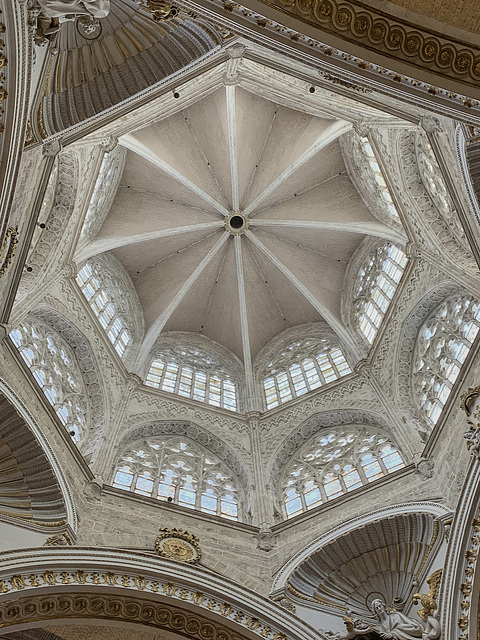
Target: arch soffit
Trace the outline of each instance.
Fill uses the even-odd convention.
[[[167,560],[147,552],[143,553],[113,549],[70,548],[49,547],[19,552],[0,553],[0,628],[13,632],[25,622],[77,619],[117,620],[175,631],[190,638],[220,640],[318,640],[318,632],[271,601],[203,567]]]
[[[41,495],[45,493],[45,500],[52,503],[54,508],[47,509],[42,507],[42,499],[38,499],[38,507],[34,508],[33,515],[36,525],[49,522],[49,532],[56,532],[51,527],[52,521],[60,527],[70,526],[75,534],[77,529],[77,518],[71,490],[52,449],[34,419],[9,386],[0,378],[0,412],[8,414],[10,421],[2,420],[0,435],[1,439],[5,442],[16,459],[19,467],[23,473],[27,486],[32,486],[38,495],[38,483],[41,478]],[[29,520],[18,520],[29,527]],[[35,459],[35,465],[31,464]]]
[[[65,149],[59,154],[56,163],[57,175],[54,184],[53,202],[46,218],[42,222],[46,224],[33,250],[28,257],[28,263],[32,268],[31,272],[24,271],[19,285],[18,294],[21,298],[25,298],[30,291],[37,286],[40,280],[45,281],[46,277],[58,266],[59,251],[66,250],[68,243],[60,243],[60,239],[64,234],[75,208],[76,198],[80,179],[77,153],[71,149]],[[73,233],[73,225],[70,232]]]
[[[391,439],[393,444],[397,446],[390,424],[382,415],[369,411],[353,409],[345,409],[329,412],[323,412],[315,414],[302,423],[294,432],[287,437],[277,449],[272,459],[270,467],[270,478],[271,486],[275,488],[279,487],[281,476],[291,458],[312,438],[319,434],[323,429],[329,429],[345,425],[354,425],[373,428],[385,432]],[[404,457],[406,452],[400,451]]]
[[[399,517],[410,514],[424,514],[440,521],[452,515],[451,510],[439,503],[434,502],[422,501],[394,505],[372,511],[341,524],[309,543],[287,561],[276,574],[273,581],[270,597],[274,597],[282,593],[287,586],[290,577],[296,569],[305,562],[315,553],[342,536],[363,528],[383,519]],[[437,541],[441,543],[441,536],[437,536]]]
[[[398,164],[398,173],[393,171],[392,178],[396,186],[396,195],[401,199],[405,211],[410,211],[414,213],[408,216],[410,223],[414,229],[416,242],[427,249],[441,255],[445,261],[459,265],[468,272],[476,271],[476,263],[468,246],[453,234],[447,222],[440,213],[430,196],[423,182],[417,158],[418,133],[414,130],[392,134],[396,136],[395,145],[397,150]],[[424,234],[425,227],[431,232]],[[428,237],[428,242],[424,239]]]
[[[92,350],[90,343],[81,331],[71,321],[57,311],[48,307],[39,307],[30,313],[28,317],[37,318],[42,321],[60,335],[73,350],[87,391],[88,397],[90,417],[89,433],[83,454],[86,455],[94,450],[101,438],[105,422],[105,392],[102,380],[98,373],[99,369],[98,364]]]
[[[395,359],[397,375],[395,379],[397,401],[420,426],[417,410],[412,402],[411,385],[411,377],[412,361],[417,335],[422,325],[438,305],[446,298],[456,293],[470,294],[451,280],[440,284],[427,293],[408,314],[403,323]],[[427,425],[422,422],[420,431],[426,431]]]
[[[159,436],[170,436],[179,435],[184,436],[202,447],[215,454],[237,477],[241,484],[241,488],[246,494],[250,485],[249,473],[244,463],[232,449],[218,438],[196,424],[189,421],[155,421],[130,428],[122,437],[117,448],[116,456],[118,456],[124,448],[138,440]]]

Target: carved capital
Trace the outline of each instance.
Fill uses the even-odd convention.
[[[60,139],[57,138],[45,141],[42,147],[42,153],[43,157],[54,157],[60,152],[62,148],[62,144]]]
[[[276,545],[276,539],[277,537],[272,531],[269,523],[262,523],[260,526],[259,532],[256,536],[257,540],[257,549],[268,552],[272,551]]]
[[[421,128],[427,133],[433,133],[442,131],[440,122],[437,118],[429,114],[424,114],[419,123],[420,128]]]
[[[101,142],[101,147],[106,151],[104,152],[109,153],[112,151],[117,147],[118,143],[119,142],[117,137],[113,136],[106,136]]]
[[[415,462],[416,466],[416,471],[424,481],[433,477],[434,461],[426,458],[421,458]]]

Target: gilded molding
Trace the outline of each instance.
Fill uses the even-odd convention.
[[[18,227],[9,227],[7,230],[0,248],[0,279],[5,274],[12,260],[18,241]]]
[[[464,555],[466,562],[462,577],[463,581],[460,585],[459,589],[461,593],[461,598],[460,607],[461,614],[457,621],[458,626],[462,631],[457,640],[468,640],[469,636],[468,632],[470,625],[470,610],[473,582],[480,544],[480,518],[475,518],[471,521],[470,544],[470,548],[466,551]]]
[[[414,593],[413,598],[413,604],[417,605],[420,602],[423,608],[417,612],[417,613],[422,620],[427,621],[428,617],[433,615],[437,608],[437,604],[436,600],[439,591],[443,570],[443,568],[435,571],[431,575],[427,580],[427,583],[429,587],[429,594]]]
[[[135,611],[139,612],[151,604],[130,597],[116,596],[90,593],[79,596],[74,592],[78,586],[98,588],[113,587],[144,593],[155,594],[182,602],[187,602],[214,613],[243,627],[263,640],[288,640],[286,635],[263,620],[251,616],[234,604],[221,599],[217,599],[197,589],[190,588],[171,582],[165,582],[141,575],[88,570],[75,569],[57,571],[49,569],[38,573],[19,573],[0,579],[0,595],[11,594],[14,600],[0,602],[0,629],[13,624],[19,624],[25,621],[68,618],[72,616],[136,621],[162,628],[171,628],[180,633],[185,632],[188,637],[203,640],[240,640],[241,636],[221,627],[221,632],[196,635],[199,622],[195,623],[191,626],[162,627],[162,622],[165,618],[163,611],[169,611],[173,618],[175,612],[183,616],[183,612],[173,606],[153,605],[154,610],[149,612],[147,617],[135,616],[131,618],[123,616],[121,602],[135,602]],[[42,596],[37,590],[69,585],[67,593]],[[19,592],[35,587],[35,595],[22,599]],[[119,602],[112,608],[101,605],[105,598],[109,602]],[[216,625],[210,618],[211,632]],[[96,607],[89,607],[91,602],[97,602]],[[204,620],[200,615],[196,620]]]
[[[173,607],[146,601],[139,598],[120,596],[81,594],[54,594],[40,598],[36,596],[17,599],[13,602],[9,601],[0,604],[0,629],[26,622],[69,619],[67,618],[106,620],[121,620],[175,632],[199,640],[239,640],[244,637],[232,631],[225,626],[204,617]],[[23,579],[19,576],[15,576],[17,582],[21,587]]]
[[[427,70],[445,78],[454,79],[465,84],[477,85],[480,75],[480,47],[467,46],[462,41],[445,37],[435,31],[426,29],[366,6],[358,0],[352,0],[347,3],[336,0],[260,0],[260,2],[300,21],[356,45],[360,44],[370,51],[380,53],[389,58],[400,60],[417,68]]]

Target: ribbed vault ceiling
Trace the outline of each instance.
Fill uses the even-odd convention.
[[[111,250],[130,275],[138,293],[146,320],[146,333],[139,359],[144,362],[161,333],[175,331],[202,333],[230,350],[249,366],[259,351],[273,338],[287,328],[326,320],[350,354],[356,349],[341,319],[340,305],[346,267],[355,250],[367,235],[396,240],[399,231],[376,220],[350,180],[342,153],[342,137],[351,134],[352,123],[338,118],[322,117],[276,103],[237,85],[219,88],[178,112],[120,138],[120,143],[128,149],[123,177],[114,202],[97,236],[82,251],[82,258]],[[241,228],[231,228],[230,219],[237,214]]]

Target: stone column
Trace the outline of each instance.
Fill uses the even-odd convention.
[[[252,492],[253,500],[253,524],[259,527],[263,533],[269,533],[270,527],[274,524],[273,505],[273,498],[266,473],[265,464],[262,453],[262,447],[260,433],[260,412],[250,412],[245,415],[250,429],[250,439],[254,472]]]

